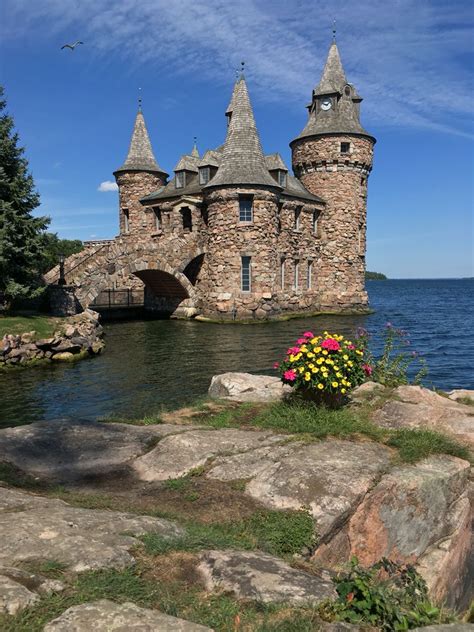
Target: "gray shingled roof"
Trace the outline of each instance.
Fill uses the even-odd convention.
[[[206,187],[233,185],[258,185],[276,188],[280,188],[270,175],[267,169],[244,77],[242,75],[236,83],[227,113],[231,113],[231,118],[227,130],[227,134],[222,155],[222,159],[216,175],[209,182]]]
[[[288,171],[288,169],[283,160],[280,154],[278,152],[270,155],[265,155],[265,160],[266,166],[269,171],[277,170],[281,170]]]
[[[197,172],[200,161],[199,155],[195,156],[196,155],[188,155],[184,154],[179,160],[177,164],[174,169],[174,171],[186,170],[189,171]]]
[[[310,201],[317,202],[321,204],[325,204],[325,201],[321,198],[309,192],[299,180],[295,177],[289,174],[287,176],[287,186],[283,189],[282,194],[287,197],[294,197],[304,199]]]
[[[168,175],[158,164],[154,156],[144,118],[140,108],[136,117],[128,153],[125,161],[121,167],[113,173],[124,171],[144,171],[159,172]]]
[[[202,158],[199,163],[198,167],[210,166],[219,167],[222,157],[222,151],[216,150],[207,150]]]
[[[202,194],[202,187],[199,183],[198,173],[186,173],[186,186],[181,188],[176,188],[176,179],[175,177],[162,188],[148,195],[143,197],[140,201],[146,202],[162,200],[175,198],[187,195],[195,195]]]
[[[352,96],[344,95],[344,87],[348,84],[337,47],[334,41],[330,47],[327,60],[319,83],[313,92],[313,97],[320,97],[324,95],[339,94],[339,100],[331,109],[324,111],[317,106],[311,110],[306,125],[301,133],[295,140],[307,137],[323,134],[338,133],[360,134],[372,137],[362,126],[359,119],[359,111],[357,103],[362,100],[352,85]]]

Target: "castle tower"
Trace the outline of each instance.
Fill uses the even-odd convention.
[[[259,297],[273,290],[277,265],[277,247],[276,220],[278,204],[278,195],[282,188],[268,172],[249,98],[246,82],[243,73],[235,84],[231,100],[226,112],[228,122],[226,139],[221,151],[217,172],[203,188],[208,217],[208,246],[206,258],[207,280],[205,313],[222,318],[243,318],[262,317],[258,312]]]
[[[320,258],[316,272],[320,280],[320,310],[339,311],[365,310],[369,302],[365,288],[366,217],[367,180],[372,168],[373,148],[376,141],[361,125],[359,119],[361,98],[353,85],[347,82],[335,39],[331,45],[319,85],[313,91],[307,124],[299,136],[291,142],[293,168],[296,176],[312,194],[321,196],[326,202],[326,207],[319,219]]]
[[[113,173],[119,188],[120,236],[145,232],[154,230],[154,220],[150,213],[146,212],[139,200],[146,195],[160,188],[166,184],[168,174],[161,169],[156,160],[153,152],[140,103],[136,117],[127,157],[123,165]]]

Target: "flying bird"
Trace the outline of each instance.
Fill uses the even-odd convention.
[[[77,45],[81,44],[85,44],[83,42],[78,40],[72,44],[66,44],[61,47],[61,50],[68,48],[72,50],[73,51]]]

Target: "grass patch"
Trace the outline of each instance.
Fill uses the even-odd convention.
[[[66,571],[66,565],[56,560],[46,559],[45,560],[27,561],[22,562],[19,566],[24,570],[28,572],[52,579],[62,579],[64,574]]]
[[[46,338],[51,337],[58,325],[59,319],[46,316],[4,316],[0,317],[0,338],[7,334],[13,334],[17,335],[32,331],[36,332],[36,339]]]
[[[14,487],[19,487],[25,489],[39,489],[45,486],[41,484],[41,483],[9,463],[0,462],[0,481]]]
[[[461,445],[451,438],[436,432],[428,430],[406,429],[393,431],[387,441],[387,445],[398,449],[400,458],[403,462],[410,463],[414,463],[433,454],[444,454],[454,456],[468,461],[472,461],[472,457],[468,448]]]
[[[313,520],[307,511],[260,511],[247,518],[238,522],[206,524],[194,523],[185,524],[186,534],[175,538],[164,538],[157,534],[147,534],[142,537],[146,552],[154,555],[167,553],[171,551],[195,551],[207,549],[217,549],[234,548],[246,550],[259,549],[275,555],[290,555],[301,552],[305,549],[311,550],[315,547],[314,525]]]

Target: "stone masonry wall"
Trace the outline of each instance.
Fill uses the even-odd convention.
[[[293,166],[295,173],[307,189],[326,200],[327,206],[319,221],[319,230],[321,245],[319,267],[319,282],[318,291],[322,310],[332,311],[365,309],[369,303],[365,287],[366,211],[367,179],[372,167],[373,149],[373,141],[368,138],[345,135],[303,139],[293,144]],[[340,153],[341,142],[349,142],[352,150],[348,153]]]
[[[129,233],[146,237],[154,231],[155,225],[155,221],[152,213],[146,213],[145,209],[139,200],[146,195],[158,189],[164,185],[166,181],[165,174],[137,171],[131,171],[129,172],[120,172],[116,174],[116,180],[119,187],[119,210],[120,234],[123,235]],[[128,231],[126,231],[126,226],[124,210],[127,209],[129,214]]]

